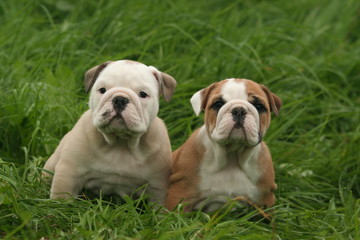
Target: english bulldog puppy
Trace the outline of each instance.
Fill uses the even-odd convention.
[[[195,131],[185,143],[172,154],[173,159],[172,174],[170,178],[170,185],[167,193],[166,206],[169,210],[173,210],[179,202],[185,203],[185,211],[200,209],[210,212],[222,207],[228,200],[238,197],[246,202],[255,204],[262,207],[271,207],[275,201],[274,191],[277,187],[274,178],[274,172],[271,155],[267,146],[263,140],[264,135],[269,127],[271,119],[271,111],[277,116],[282,105],[280,98],[274,94],[265,86],[246,79],[227,79],[216,83],[195,93],[191,99],[192,106],[197,116],[203,109],[205,113],[204,117],[205,125]]]
[[[85,75],[85,84],[86,92],[90,91],[89,110],[84,113],[70,132],[65,135],[52,155],[45,164],[44,170],[55,173],[53,177],[48,173],[44,173],[45,177],[52,178],[50,198],[63,198],[76,197],[82,189],[89,189],[97,193],[125,195],[130,195],[141,186],[148,184],[146,190],[151,200],[163,204],[165,199],[171,167],[171,148],[167,130],[164,123],[157,115],[159,108],[159,96],[162,95],[168,102],[172,96],[177,83],[174,78],[158,70],[154,67],[145,65],[138,62],[126,60],[108,61],[87,71]]]

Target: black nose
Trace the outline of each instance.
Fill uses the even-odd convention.
[[[237,126],[238,128],[243,126],[244,121],[246,114],[247,113],[245,109],[241,107],[237,107],[239,108],[235,108],[231,111],[233,119],[236,124],[236,128]]]
[[[244,119],[246,114],[247,113],[245,109],[241,107],[237,108],[234,108],[231,113],[232,113],[233,118],[237,118],[236,119],[240,118]]]
[[[112,102],[113,104],[113,108],[119,112],[123,111],[126,107],[126,106],[129,102],[129,99],[120,96],[118,97],[113,98]]]

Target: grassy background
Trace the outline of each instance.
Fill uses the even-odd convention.
[[[19,239],[141,239],[360,239],[360,162],[359,158],[360,134],[360,2],[356,0],[301,0],[297,1],[277,0],[273,1],[247,0],[228,1],[202,0],[153,1],[59,0],[24,0],[14,1],[6,0],[0,3],[0,238]],[[283,99],[284,105],[279,117],[275,118],[265,139],[272,150],[278,186],[276,203],[272,225],[251,219],[257,212],[251,208],[244,214],[227,213],[207,214],[199,212],[184,215],[177,212],[167,214],[143,204],[144,198],[134,201],[126,199],[124,205],[98,198],[94,200],[79,200],[72,203],[48,200],[49,189],[40,179],[41,168],[64,134],[68,132],[88,105],[83,86],[83,77],[86,70],[105,60],[132,59],[151,65],[174,76],[178,82],[176,94],[170,103],[161,102],[160,116],[167,123],[174,150],[203,122],[193,114],[189,101],[193,93],[215,81],[231,77],[249,78],[266,85]]]

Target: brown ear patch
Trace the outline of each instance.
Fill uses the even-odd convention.
[[[201,109],[204,110],[205,110],[206,107],[209,99],[210,94],[214,89],[216,85],[216,83],[213,84],[206,88],[202,90],[201,95]]]
[[[282,102],[280,98],[281,97],[279,97],[273,93],[265,86],[261,84],[260,85],[266,94],[269,101],[271,111],[277,116],[279,115],[279,112],[282,106]]]
[[[172,96],[173,96],[177,83],[175,79],[171,76],[165,73],[161,72],[160,73],[162,78],[162,82],[161,91],[163,96],[166,101],[170,101]]]
[[[86,72],[84,80],[85,90],[87,94],[91,89],[94,84],[100,73],[108,64],[112,62],[113,61],[109,61],[105,62],[92,68]]]
[[[155,78],[158,82],[160,87],[160,94],[163,95],[163,96],[166,101],[170,101],[172,96],[174,93],[177,83],[175,79],[171,76],[167,74],[156,69],[156,68],[152,66],[148,67],[150,68]]]

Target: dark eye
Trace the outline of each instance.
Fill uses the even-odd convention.
[[[216,110],[217,112],[225,103],[222,99],[218,99],[220,100],[215,101],[211,107],[212,108]]]
[[[149,95],[148,94],[142,91],[139,93],[139,95],[141,98],[145,98]]]
[[[266,109],[264,105],[260,103],[255,103],[253,104],[255,108],[256,108],[259,113],[264,112],[266,112]]]
[[[106,88],[100,88],[99,91],[102,95],[103,94],[106,92]]]

